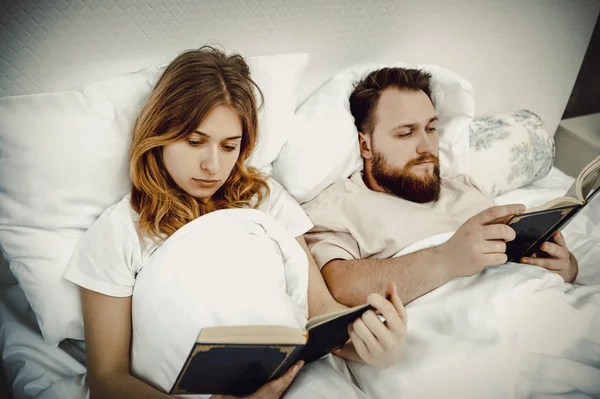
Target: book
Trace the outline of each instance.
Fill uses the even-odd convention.
[[[169,394],[206,394],[247,395],[257,390],[268,381],[279,378],[297,361],[303,360],[307,363],[318,359],[343,346],[349,339],[348,326],[366,311],[374,308],[370,305],[366,304],[311,318],[303,329],[280,326],[229,326],[205,328],[201,330]]]
[[[543,205],[529,209],[521,214],[512,216],[506,223],[516,231],[516,239],[508,242],[506,252],[509,261],[518,262],[522,257],[545,256],[539,252],[539,248],[543,242],[548,241],[557,230],[562,230],[590,201],[600,190],[600,155],[583,168],[573,184],[564,196],[550,201]]]

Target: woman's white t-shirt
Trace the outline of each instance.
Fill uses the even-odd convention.
[[[64,274],[66,279],[84,288],[110,296],[121,297],[131,296],[137,275],[153,252],[161,244],[149,238],[140,238],[137,232],[137,224],[139,216],[130,205],[130,195],[127,195],[119,202],[108,208],[88,230],[80,240],[71,258]],[[301,236],[313,227],[311,222],[295,199],[275,180],[270,177],[267,181],[271,193],[266,196],[256,209],[265,212],[281,222],[294,237]]]

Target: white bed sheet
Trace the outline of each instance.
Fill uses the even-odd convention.
[[[56,399],[82,398],[87,396],[87,386],[85,382],[85,346],[83,341],[65,340],[57,347],[48,344],[43,340],[32,310],[28,303],[20,286],[15,284],[4,288],[0,295],[0,347],[4,369],[15,399],[27,398]]]
[[[57,347],[46,344],[43,340],[36,324],[34,316],[18,284],[4,288],[0,294],[0,346],[4,368],[15,398],[40,398],[47,399],[83,398],[89,396],[85,381],[85,356],[84,343],[80,341],[66,341]],[[591,264],[593,259],[600,260],[600,210],[600,206],[588,206],[565,230],[565,236],[570,248],[577,255],[581,265]],[[551,172],[544,178],[528,186],[495,198],[497,203],[521,202],[529,207],[538,205],[565,193],[575,179],[552,167]],[[577,282],[592,283],[600,283],[600,273],[582,266]]]
[[[561,278],[540,268],[513,263],[492,267],[477,275],[453,280],[407,305],[408,321],[408,336],[405,356],[399,363],[386,370],[379,371],[354,362],[348,363],[362,390],[374,399],[394,397],[445,398],[451,397],[522,398],[568,397],[573,398],[600,398],[600,201],[594,199],[563,231],[568,247],[579,261],[579,274],[574,284],[565,284]],[[565,193],[574,180],[554,168],[545,178],[529,186],[496,198],[497,204],[522,203],[529,207],[541,204]],[[436,244],[428,241],[414,246]],[[440,240],[448,237],[433,237]]]

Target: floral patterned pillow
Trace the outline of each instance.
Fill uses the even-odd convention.
[[[550,170],[554,161],[555,149],[553,137],[547,130],[540,118],[533,112],[526,110],[519,110],[514,112],[484,117],[475,118],[470,125],[469,130],[470,147],[469,152],[470,161],[469,174],[480,187],[492,197],[519,188],[545,176]]]

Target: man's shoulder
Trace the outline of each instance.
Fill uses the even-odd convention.
[[[322,191],[313,199],[302,204],[302,207],[307,214],[319,211],[328,209],[333,206],[337,207],[343,203],[352,203],[351,199],[360,193],[360,187],[355,180],[356,178],[355,174],[337,181],[326,188]]]
[[[448,187],[462,192],[469,191],[477,192],[491,201],[493,201],[491,197],[468,175],[462,174],[448,178],[442,178],[442,184]]]

